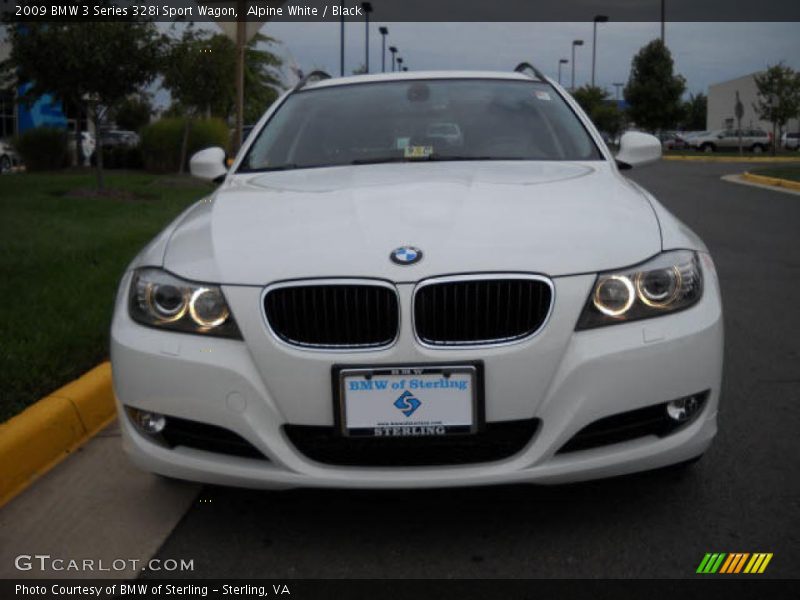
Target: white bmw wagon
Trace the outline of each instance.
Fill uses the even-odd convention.
[[[298,486],[388,488],[571,482],[689,463],[704,454],[716,432],[723,357],[723,323],[717,274],[705,244],[646,191],[623,176],[621,170],[659,159],[659,140],[640,132],[623,135],[616,157],[569,93],[528,64],[512,72],[409,72],[332,79],[315,72],[278,100],[261,119],[228,169],[222,148],[202,150],[191,159],[193,174],[221,183],[212,194],[191,206],[140,252],[121,279],[111,333],[113,377],[125,449],[137,465],[165,476],[225,485],[280,489]]]

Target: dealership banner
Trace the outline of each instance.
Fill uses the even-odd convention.
[[[379,20],[383,22],[505,22],[509,21],[546,22],[571,22],[590,21],[600,12],[609,12],[617,22],[652,22],[664,20],[668,22],[761,22],[800,21],[800,2],[793,0],[762,0],[758,2],[732,2],[728,0],[668,0],[663,3],[657,0],[468,0],[373,0],[369,3],[351,0],[87,0],[4,0],[0,5],[5,18],[17,21],[92,21],[138,19],[161,21],[300,21]]]

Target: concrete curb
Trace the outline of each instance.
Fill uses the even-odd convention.
[[[82,376],[35,403],[20,414],[0,425],[0,506],[4,505],[87,441],[112,421],[116,417],[111,379],[111,367],[109,362],[104,362]]]
[[[758,156],[760,157],[748,156],[710,156],[705,154],[701,154],[696,156],[669,155],[662,156],[663,160],[680,161],[714,162],[723,163],[783,163],[800,162],[800,154],[797,158],[784,156],[780,157]]]
[[[756,183],[789,189],[791,190],[800,191],[800,182],[779,178],[765,176],[753,174],[748,172],[745,172],[741,175],[743,179]]]

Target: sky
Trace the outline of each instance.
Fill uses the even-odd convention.
[[[582,38],[585,45],[576,48],[576,87],[588,83],[591,76],[593,23],[437,23],[388,23],[387,46],[395,45],[411,70],[468,69],[509,71],[521,61],[529,62],[556,79],[560,57],[571,61],[571,41]],[[687,93],[707,92],[709,85],[758,71],[780,61],[800,71],[800,23],[707,23],[666,23],[666,42],[673,55],[676,71],[687,79]],[[322,69],[335,76],[339,74],[339,24],[335,22],[267,22],[260,32],[280,40],[274,50],[307,73],[315,69]],[[608,22],[597,25],[596,83],[614,93],[613,82],[627,82],[632,58],[643,45],[660,36],[660,23]],[[365,63],[365,28],[363,22],[350,22],[345,27],[345,70],[348,74]],[[370,23],[370,70],[374,72],[381,70],[381,37],[377,29],[384,23]],[[569,87],[572,64],[562,67],[562,83]],[[166,102],[165,93],[158,93],[156,103]],[[390,55],[387,49],[387,70]]]
[[[593,23],[389,23],[388,45],[395,45],[411,70],[462,69],[510,70],[521,61],[528,61],[549,75],[556,77],[559,58],[571,59],[571,41],[583,38],[584,46],[576,48],[576,86],[589,82],[591,72]],[[688,92],[707,91],[708,85],[757,71],[782,60],[795,69],[800,69],[800,23],[666,23],[666,40],[674,58],[676,71],[686,77]],[[596,83],[613,90],[612,83],[627,81],[632,58],[643,45],[660,35],[660,23],[618,23],[610,22],[597,25]],[[306,73],[310,68],[322,68],[333,75],[339,73],[339,27],[337,23],[267,23],[261,32],[281,40],[286,51]],[[365,30],[363,23],[346,24],[346,73],[364,64]],[[370,62],[372,71],[381,69],[381,38],[377,29],[382,23],[372,23],[370,34]],[[569,82],[570,65],[562,73],[562,81]]]

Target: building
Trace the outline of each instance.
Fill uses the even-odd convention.
[[[61,103],[48,94],[44,94],[29,106],[19,102],[18,97],[30,84],[20,83],[12,79],[5,81],[0,81],[0,139],[7,139],[22,133],[27,130],[39,127],[52,127],[66,129],[71,132],[75,132],[76,124],[75,119],[66,114]],[[0,40],[0,61],[6,60],[10,53],[10,43],[6,40]],[[94,128],[90,121],[84,120],[83,129],[92,132]]]
[[[758,92],[754,77],[761,72],[758,72],[709,86],[706,130],[734,129],[737,124],[735,115],[736,95],[737,90],[743,106],[742,128],[758,128],[768,132],[772,132],[772,124],[759,118],[753,106],[757,100]],[[784,130],[793,132],[800,131],[800,124],[797,119],[791,119]]]

